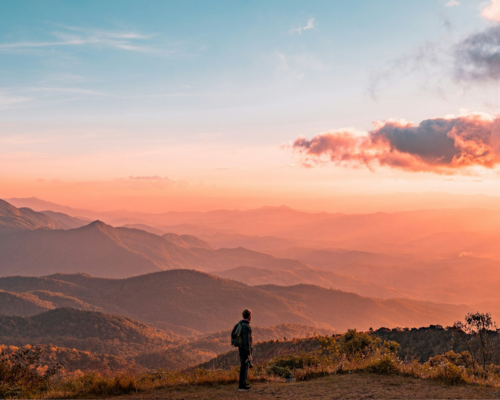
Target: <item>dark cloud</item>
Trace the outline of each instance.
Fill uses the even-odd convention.
[[[481,31],[472,33],[467,36],[459,42],[450,43],[451,39],[449,35],[433,42],[426,42],[412,50],[405,55],[395,58],[380,69],[372,71],[369,77],[367,91],[372,99],[377,100],[380,91],[383,87],[400,79],[410,76],[412,80],[418,80],[420,88],[435,90],[441,97],[445,97],[442,86],[452,82],[482,82],[486,83],[500,80],[500,23]]]
[[[431,119],[423,121],[417,126],[404,122],[389,121],[379,125],[365,136],[359,136],[347,131],[340,131],[317,135],[311,139],[297,138],[292,147],[306,156],[304,163],[309,166],[325,162],[327,160],[336,164],[353,167],[366,166],[371,169],[377,165],[386,166],[415,172],[425,171],[443,174],[452,174],[467,167],[480,166],[491,168],[500,163],[500,119],[474,115],[464,117]]]
[[[488,81],[500,79],[500,26],[495,26],[478,33],[472,34],[454,46],[454,69],[455,77],[459,80]]]

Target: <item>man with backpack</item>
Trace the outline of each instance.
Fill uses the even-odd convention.
[[[239,391],[247,391],[252,389],[247,383],[248,369],[253,367],[251,363],[253,361],[252,356],[252,346],[253,342],[252,335],[252,330],[250,326],[252,311],[245,308],[242,313],[243,318],[233,329],[231,335],[231,344],[239,349],[240,366]]]

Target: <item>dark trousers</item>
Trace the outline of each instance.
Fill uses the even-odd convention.
[[[240,369],[239,384],[239,388],[243,388],[247,385],[248,367],[247,363],[246,362],[248,358],[246,351],[243,347],[239,347]]]

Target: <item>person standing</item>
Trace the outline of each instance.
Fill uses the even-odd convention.
[[[243,318],[240,322],[241,328],[240,334],[241,338],[239,349],[240,367],[239,386],[238,391],[247,391],[252,389],[247,383],[248,373],[248,369],[250,365],[251,368],[251,362],[253,361],[252,354],[252,344],[253,346],[252,330],[250,326],[250,323],[252,315],[252,311],[248,309],[244,309],[242,313]]]

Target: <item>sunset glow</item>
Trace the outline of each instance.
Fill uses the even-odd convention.
[[[328,399],[499,398],[500,383],[500,0],[0,0],[0,398],[238,399],[249,395],[248,399]]]
[[[498,167],[498,78],[488,44],[500,43],[496,16],[499,3],[432,1],[388,4],[360,0],[356,13],[339,2],[287,3],[287,12],[278,18],[274,8],[220,2],[220,8],[196,1],[196,14],[206,18],[190,17],[190,5],[182,4],[173,8],[163,2],[151,2],[151,7],[142,8],[135,2],[88,2],[86,7],[57,2],[33,3],[18,14],[15,1],[2,4],[0,36],[0,197],[5,198],[34,196],[79,207],[88,204],[97,209],[138,209],[147,205],[156,211],[253,207],[285,204],[311,210],[331,210],[329,199],[357,195],[387,195],[396,192],[500,195]],[[390,32],[404,27],[406,34],[394,36]],[[359,32],[354,29],[358,21],[364,21]]]

